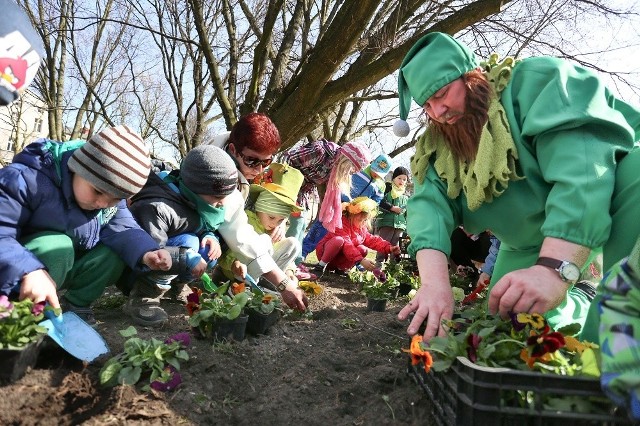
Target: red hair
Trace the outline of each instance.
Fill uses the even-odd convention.
[[[262,113],[254,113],[243,116],[233,127],[229,137],[229,143],[233,144],[237,152],[241,152],[246,147],[259,153],[267,155],[274,154],[280,147],[281,141],[278,129],[268,116]]]

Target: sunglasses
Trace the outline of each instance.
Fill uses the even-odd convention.
[[[265,167],[269,166],[272,162],[273,158],[264,159],[260,159],[248,156],[245,156],[242,152],[238,152],[239,157],[242,158],[244,164],[248,167],[252,168],[256,168],[260,166]]]

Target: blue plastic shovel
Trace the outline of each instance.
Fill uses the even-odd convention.
[[[73,356],[84,361],[91,362],[100,356],[109,352],[109,349],[105,341],[99,333],[83,320],[74,312],[65,312],[57,317],[52,310],[47,309],[44,314],[48,319],[38,323],[47,328],[49,336],[63,349]]]

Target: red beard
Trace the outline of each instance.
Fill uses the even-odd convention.
[[[430,125],[443,135],[449,146],[453,154],[459,159],[469,162],[473,160],[476,156],[483,127],[488,122],[488,110],[490,101],[491,87],[481,71],[474,70],[462,75],[467,89],[464,115],[453,124],[441,123],[432,120]]]

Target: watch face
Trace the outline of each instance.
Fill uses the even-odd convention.
[[[560,266],[559,271],[560,274],[563,279],[568,282],[575,282],[579,279],[580,275],[580,271],[578,267],[574,264],[569,262],[563,262],[563,265]]]

